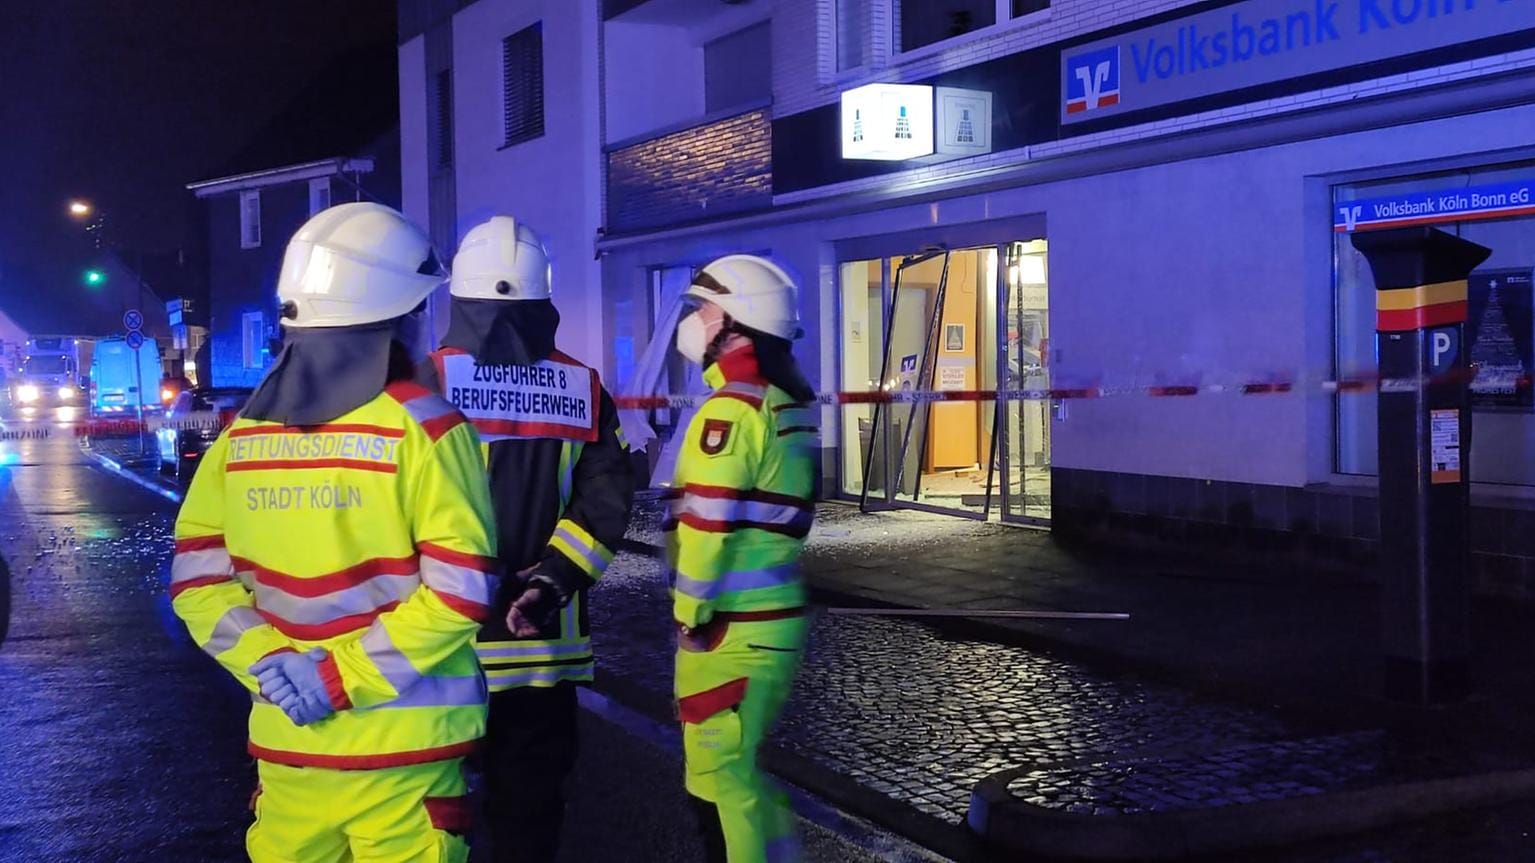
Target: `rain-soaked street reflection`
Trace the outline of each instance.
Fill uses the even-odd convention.
[[[174,506],[88,465],[70,428],[52,428],[48,437],[0,441],[0,522],[4,553],[8,627],[0,655],[0,730],[0,860],[97,861],[103,849],[112,849],[112,860],[154,860],[177,848],[178,859],[238,859],[242,845],[241,828],[229,818],[243,811],[254,777],[242,750],[244,708],[228,680],[175,630],[163,586],[170,555]],[[5,431],[37,429],[41,424],[6,423]]]

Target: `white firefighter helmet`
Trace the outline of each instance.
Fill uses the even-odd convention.
[[[796,288],[788,274],[773,262],[755,255],[736,254],[720,258],[703,267],[694,277],[685,295],[711,302],[719,306],[735,321],[754,330],[791,341],[801,335]]]
[[[468,299],[505,300],[545,300],[551,298],[551,278],[548,254],[537,233],[525,224],[509,216],[495,216],[473,228],[464,236],[453,262],[450,290],[451,296]]]
[[[342,327],[385,321],[404,316],[419,305],[447,277],[425,233],[396,210],[370,202],[354,202],[331,207],[314,216],[297,231],[286,248],[277,288],[278,298],[283,307],[282,325],[296,328]]]

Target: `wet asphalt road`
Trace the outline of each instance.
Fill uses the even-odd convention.
[[[244,718],[249,704],[242,691],[193,646],[171,611],[164,591],[175,505],[99,468],[82,454],[69,427],[5,422],[0,432],[50,427],[50,438],[0,441],[0,860],[32,863],[116,861],[217,861],[241,859],[255,769],[244,753]],[[689,861],[698,859],[675,752],[605,720],[583,715],[584,750],[577,772],[564,861]],[[887,858],[807,821],[804,825],[809,860],[868,861]]]

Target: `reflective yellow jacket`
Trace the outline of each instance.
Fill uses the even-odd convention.
[[[710,621],[717,612],[767,612],[802,607],[806,591],[796,562],[813,521],[816,466],[815,406],[798,403],[760,376],[754,351],[747,346],[727,354],[705,371],[705,380],[716,390],[692,419],[680,449],[672,493],[672,516],[666,524],[666,547],[676,622],[691,629]]]
[[[195,641],[253,693],[249,750],[256,758],[286,765],[360,769],[406,765],[463,756],[483,734],[488,692],[471,644],[495,589],[494,534],[485,472],[475,431],[451,405],[422,387],[399,381],[364,406],[322,426],[298,428],[240,418],[222,434],[205,456],[178,517],[170,589],[174,609]],[[263,700],[248,667],[267,654],[316,646],[330,651],[319,669],[338,711],[319,723],[297,728],[277,706]]]

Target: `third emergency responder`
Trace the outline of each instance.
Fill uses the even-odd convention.
[[[685,785],[695,799],[709,861],[752,863],[799,859],[792,817],[784,797],[758,768],[757,750],[779,714],[799,664],[806,636],[805,591],[797,561],[813,520],[816,479],[816,420],[813,393],[793,360],[790,341],[800,334],[795,286],[783,269],[760,257],[733,254],[710,263],[697,274],[685,295],[697,306],[678,326],[677,347],[682,356],[701,365],[713,392],[690,423],[678,455],[672,516],[666,534],[675,619],[680,630],[675,677],[686,764]]]
[[[467,232],[452,266],[450,324],[441,348],[422,365],[418,381],[445,394],[479,430],[488,464],[501,558],[508,574],[476,646],[491,688],[490,723],[482,759],[487,789],[486,813],[495,862],[552,863],[556,856],[565,806],[562,788],[576,758],[578,718],[575,686],[592,681],[593,665],[586,590],[601,578],[627,528],[635,481],[614,406],[594,372],[554,347],[560,317],[551,299],[551,269],[546,252],[535,231],[507,216],[496,216]]]
[[[424,234],[392,209],[369,203],[349,203],[320,212],[298,231],[287,248],[277,286],[287,345],[238,418],[209,448],[178,517],[170,589],[174,609],[197,643],[253,693],[248,752],[258,760],[259,788],[246,846],[252,861],[465,861],[469,814],[461,765],[484,732],[487,691],[470,642],[488,612],[495,585],[494,537],[486,476],[474,430],[449,403],[411,381],[412,363],[402,344],[413,312],[445,277]]]

